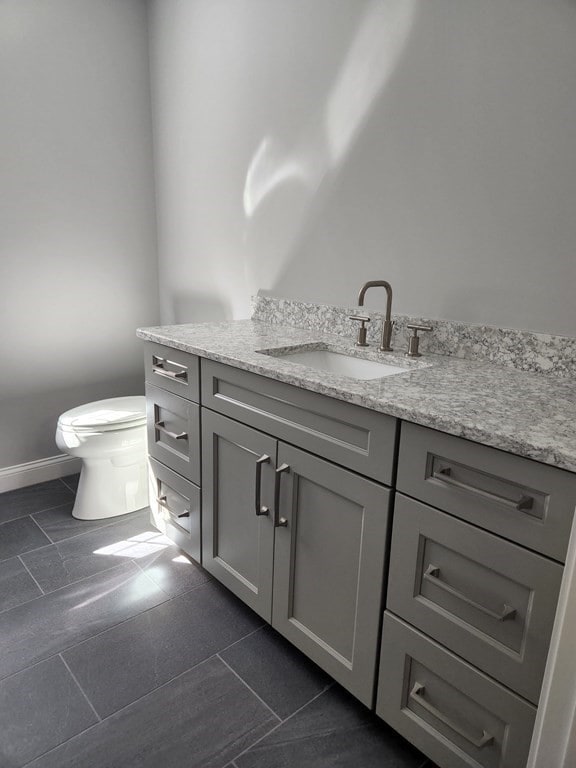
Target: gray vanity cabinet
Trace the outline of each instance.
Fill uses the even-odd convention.
[[[424,427],[400,422],[396,418],[219,363],[152,344],[146,346],[150,465],[155,486],[151,503],[158,526],[199,560],[206,569],[304,653],[443,768],[525,768],[576,501],[576,475]],[[394,481],[397,489],[393,527],[390,510]]]
[[[203,409],[202,424],[203,464],[203,567],[267,621],[271,622],[274,530],[271,510],[274,486],[274,469],[276,462],[276,440],[262,433],[207,409]]]
[[[372,706],[388,527],[389,489],[215,412],[203,409],[203,566],[293,643],[367,705]]]

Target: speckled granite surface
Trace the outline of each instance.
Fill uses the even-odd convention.
[[[350,340],[329,333],[249,320],[227,323],[211,323],[139,329],[137,336],[346,401],[572,471],[576,471],[576,386],[572,379],[551,377],[504,367],[483,361],[428,355],[416,361],[409,361],[400,353],[378,353],[374,346],[365,352],[355,348]],[[309,348],[309,345],[341,351],[409,368],[408,372],[370,381],[362,381],[315,370],[257,350],[285,350],[289,348]]]
[[[562,377],[576,377],[576,338],[449,321],[393,314],[394,326],[391,344],[395,350],[405,350],[410,332],[406,327],[407,323],[432,326],[432,332],[421,334],[420,350],[424,352],[475,360],[484,360],[520,370]],[[372,321],[367,325],[369,342],[378,345],[383,315],[379,313],[354,307],[345,308],[328,305],[319,305],[283,298],[259,296],[254,299],[254,310],[252,319],[273,324],[279,324],[339,334],[354,339],[359,323],[350,320],[349,315],[361,313],[369,315]]]

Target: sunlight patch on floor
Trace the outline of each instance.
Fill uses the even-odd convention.
[[[139,559],[161,551],[173,544],[167,537],[157,532],[150,531],[136,535],[127,539],[119,541],[94,551],[94,554],[103,555],[111,555],[133,559]]]

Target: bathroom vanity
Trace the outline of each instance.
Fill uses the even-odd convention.
[[[146,382],[152,513],[155,524],[249,606],[352,693],[443,768],[471,766],[521,768],[527,758],[576,502],[576,445],[558,437],[559,424],[550,395],[567,397],[566,383],[468,360],[429,358],[396,376],[361,382],[292,363],[285,354],[289,349],[339,348],[337,339],[307,330],[243,321],[236,323],[142,329],[138,335],[146,341]],[[550,434],[542,433],[549,418]]]

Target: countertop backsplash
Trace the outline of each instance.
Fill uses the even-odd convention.
[[[549,375],[561,378],[576,377],[576,338],[521,330],[499,328],[492,326],[393,314],[394,326],[391,344],[397,353],[407,349],[407,339],[411,332],[405,327],[409,324],[432,325],[432,332],[421,334],[420,350],[428,353],[489,362],[523,371]],[[367,327],[369,344],[378,346],[383,314],[364,308],[315,304],[289,299],[270,296],[256,296],[253,301],[253,320],[278,325],[285,325],[327,333],[332,333],[353,339],[357,332],[358,324],[350,319],[350,315],[360,312],[369,316],[371,320]]]

